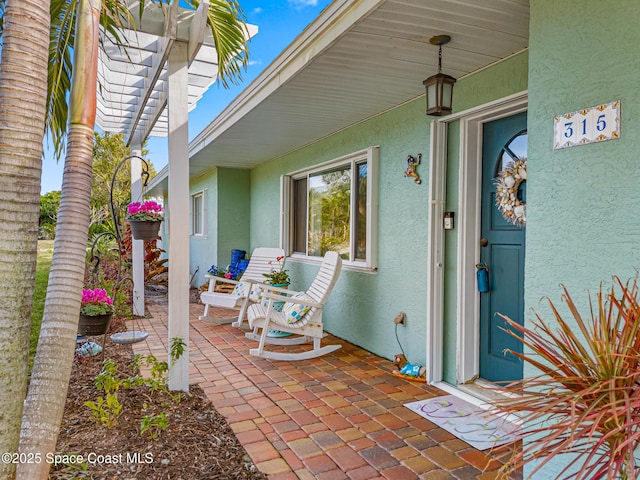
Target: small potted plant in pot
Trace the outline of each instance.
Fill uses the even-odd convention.
[[[286,288],[290,283],[290,278],[287,272],[284,268],[284,256],[280,256],[276,258],[276,260],[278,266],[276,270],[274,267],[270,273],[263,274],[266,278],[265,283],[277,287]],[[274,264],[271,261],[270,264]]]
[[[144,202],[136,202],[130,203],[127,207],[127,219],[130,225],[133,238],[139,240],[153,240],[157,238],[161,221],[163,220],[163,209],[161,205],[154,201],[146,201]]]
[[[287,289],[291,281],[287,272],[284,268],[284,264],[285,256],[280,256],[276,258],[277,267],[274,267],[270,273],[262,274],[266,278],[265,283],[272,286]],[[274,310],[281,311],[284,305],[285,301],[275,301],[273,308]],[[270,330],[269,336],[283,336],[288,334],[278,335],[280,333],[274,330]],[[274,264],[271,260],[270,264]]]
[[[93,289],[83,289],[82,295],[78,333],[81,335],[104,335],[107,331],[114,311],[112,298],[108,296],[106,290],[98,288]]]

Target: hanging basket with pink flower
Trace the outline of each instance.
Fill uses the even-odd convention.
[[[137,240],[154,240],[158,238],[159,228],[163,218],[163,209],[161,205],[154,201],[146,201],[144,202],[136,202],[130,203],[127,207],[127,219],[130,225],[133,238]]]
[[[83,289],[82,294],[78,332],[81,335],[102,335],[107,332],[114,311],[112,298],[108,296],[106,290],[98,288],[94,289]]]

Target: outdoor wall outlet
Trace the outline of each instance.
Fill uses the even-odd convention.
[[[444,212],[444,214],[443,225],[445,230],[453,230],[454,228],[454,216],[455,216],[454,212]]]
[[[394,323],[396,324],[405,325],[405,314],[402,312],[400,312],[394,319]]]

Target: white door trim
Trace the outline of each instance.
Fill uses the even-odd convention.
[[[429,383],[441,382],[443,371],[443,358],[442,354],[443,336],[444,278],[444,244],[445,238],[443,224],[443,219],[446,197],[446,164],[447,156],[446,146],[448,123],[432,121],[430,135],[429,179],[429,219],[428,228],[429,248],[427,260],[427,326],[426,333],[427,345],[426,378]]]
[[[473,381],[479,374],[479,296],[477,292],[475,266],[479,260],[481,171],[482,155],[482,125],[487,122],[528,110],[528,92],[524,91],[513,95],[439,119],[432,123],[431,138],[429,207],[430,211],[429,232],[428,272],[427,315],[427,381],[433,383],[441,381],[443,374],[443,359],[444,255],[444,230],[442,221],[445,205],[447,125],[460,119],[459,158],[459,186],[458,211],[456,217],[458,239],[457,260],[457,293],[456,308],[457,330],[456,379],[457,384]]]

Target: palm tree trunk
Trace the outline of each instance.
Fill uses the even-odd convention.
[[[20,453],[45,455],[54,452],[65,404],[74,352],[85,267],[86,248],[89,224],[92,165],[93,129],[96,110],[96,101],[100,0],[80,0],[76,28],[76,39],[74,45],[74,69],[69,102],[70,122],[60,205],[54,249],[41,331],[30,384],[24,408],[20,441]],[[19,464],[17,470],[17,479],[47,479],[49,466],[45,460],[39,463]]]
[[[0,292],[0,411],[0,452],[17,452],[23,401],[26,390],[28,370],[29,330],[36,266],[42,148],[47,88],[47,77],[41,73],[47,70],[49,35],[49,2],[44,0],[5,0],[2,57],[0,68]],[[0,462],[0,478],[13,478],[15,464]]]
[[[42,326],[29,390],[24,406],[20,436],[20,452],[40,455],[43,459],[54,450],[63,413],[73,357],[85,267],[85,249],[88,235],[93,129],[95,120],[100,10],[102,6],[117,17],[119,1],[77,0],[78,8],[73,55],[73,73],[69,104],[69,124],[67,150],[55,244]],[[208,23],[214,35],[219,66],[219,78],[226,87],[228,80],[240,79],[240,69],[247,65],[244,17],[237,0],[227,0],[209,4]],[[17,479],[47,479],[49,466],[45,460],[39,463],[18,465]],[[21,0],[34,12],[38,0]],[[38,47],[41,53],[49,53],[48,45]],[[33,33],[24,37],[33,46]],[[20,3],[20,0],[5,0],[7,5]],[[21,88],[26,89],[34,83],[22,82]],[[51,132],[59,132],[65,130],[54,125]],[[37,139],[41,148],[42,132],[41,128]],[[198,5],[197,0],[186,0],[188,4]],[[42,5],[49,7],[47,0],[40,0]],[[4,418],[0,414],[0,423],[4,427]],[[5,33],[8,28],[5,10]],[[166,0],[154,0],[156,4]],[[47,69],[39,68],[40,74]],[[111,26],[117,28],[117,21]]]

